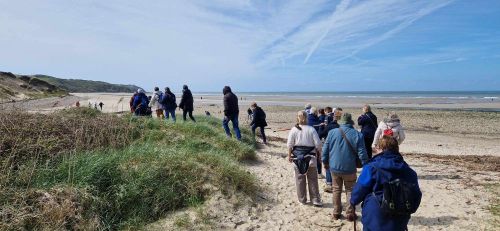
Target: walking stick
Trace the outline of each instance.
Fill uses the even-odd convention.
[[[353,219],[353,223],[354,231],[357,231],[356,222],[356,220],[358,219]],[[353,214],[355,214],[355,206],[353,209]],[[355,218],[355,216],[353,217]]]

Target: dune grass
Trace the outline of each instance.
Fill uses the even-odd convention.
[[[224,137],[220,120],[212,118],[199,117],[196,123],[167,123],[153,119],[130,117],[118,118],[132,127],[127,137],[134,139],[122,147],[81,149],[70,155],[48,155],[55,158],[50,165],[39,165],[33,170],[28,184],[24,181],[10,180],[9,188],[3,189],[0,198],[0,229],[12,229],[36,227],[42,229],[78,229],[82,227],[91,227],[85,229],[101,229],[112,230],[128,228],[136,228],[163,217],[168,213],[180,208],[201,204],[213,191],[219,191],[228,196],[238,191],[252,197],[257,189],[255,177],[241,168],[238,162],[255,159],[255,143],[248,130],[244,130],[244,140],[241,142]],[[79,116],[81,112],[68,112],[57,115],[64,117]],[[48,201],[57,206],[49,207],[43,205]],[[26,212],[28,207],[32,208],[30,212]],[[103,115],[85,115],[99,117]],[[28,166],[33,163],[27,160]],[[141,134],[135,135],[136,130]]]

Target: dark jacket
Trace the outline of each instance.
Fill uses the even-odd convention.
[[[378,127],[377,118],[372,112],[367,112],[359,117],[358,120],[358,125],[361,126],[361,131],[366,138],[374,138],[375,133]]]
[[[266,121],[266,115],[262,108],[258,106],[252,111],[253,116],[252,117],[252,121],[249,126],[253,126],[254,125],[258,127],[265,127],[268,125]]]
[[[194,105],[193,107],[194,102],[192,94],[190,90],[188,89],[184,89],[183,92],[180,104],[179,103],[179,108],[183,109],[185,111],[193,111],[194,109]]]
[[[362,202],[362,220],[364,230],[406,230],[410,216],[397,216],[393,217],[387,216],[381,211],[379,202],[381,201],[383,188],[383,184],[389,181],[399,178],[409,183],[414,183],[418,185],[418,180],[416,172],[410,168],[399,153],[386,151],[374,157],[364,166],[356,184],[353,189],[350,202],[351,204],[356,205]],[[413,202],[418,206],[420,202],[422,194],[418,186],[416,191],[414,192],[418,201]]]
[[[322,162],[330,165],[330,171],[337,174],[349,174],[356,173],[356,159],[354,155],[342,135],[339,128],[332,130],[329,132],[322,149]],[[349,124],[339,126],[344,132],[351,145],[352,145],[357,155],[363,164],[368,162],[368,157],[364,143],[363,135],[355,129]]]
[[[227,117],[233,117],[239,115],[238,99],[236,95],[232,92],[230,87],[226,86],[223,90],[224,98],[223,97],[224,111],[224,115]]]
[[[326,126],[322,127],[321,126],[319,132],[318,130],[318,134],[320,138],[321,139],[326,139],[328,135],[328,133],[332,130],[336,128],[339,128],[339,124],[335,120],[331,120]]]
[[[163,105],[165,110],[175,110],[177,107],[176,101],[176,97],[175,94],[170,91],[170,89],[169,89],[165,92],[164,97],[166,97],[164,105]]]
[[[318,133],[319,130],[319,126],[318,126],[321,122],[319,118],[319,117],[314,114],[308,114],[307,118],[308,122],[309,127],[310,126],[313,126]]]

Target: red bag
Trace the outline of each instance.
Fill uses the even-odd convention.
[[[384,136],[388,136],[393,137],[394,133],[391,127],[386,124],[387,128],[387,129],[384,130],[383,133]]]

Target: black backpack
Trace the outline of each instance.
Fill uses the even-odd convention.
[[[383,190],[382,199],[380,202],[380,207],[383,212],[387,215],[392,216],[408,216],[416,212],[419,206],[419,202],[417,198],[415,193],[418,189],[417,183],[410,183],[398,178],[394,180],[387,182],[383,184]]]

